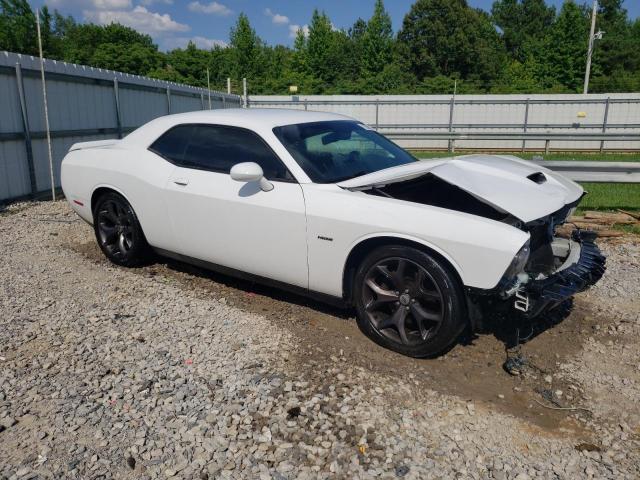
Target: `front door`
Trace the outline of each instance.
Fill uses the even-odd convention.
[[[165,157],[172,155],[171,160],[176,166],[165,188],[167,204],[175,238],[174,252],[220,265],[305,288],[308,282],[305,206],[302,190],[282,163],[261,138],[251,131],[234,127],[207,125],[181,125],[169,131],[150,148]],[[273,183],[274,188],[267,192],[261,190],[257,182],[244,183],[232,180],[229,173],[231,166],[243,162],[255,162],[261,165],[267,179]],[[163,152],[163,144],[171,146]]]

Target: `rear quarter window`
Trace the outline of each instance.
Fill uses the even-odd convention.
[[[179,163],[183,161],[186,150],[193,131],[193,126],[187,125],[173,127],[167,131],[154,142],[148,149],[174,163]]]

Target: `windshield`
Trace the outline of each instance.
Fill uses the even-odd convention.
[[[370,128],[356,122],[348,121],[328,121],[290,125],[273,128],[274,133],[313,182],[318,183],[335,183],[388,168],[418,161],[407,152]]]

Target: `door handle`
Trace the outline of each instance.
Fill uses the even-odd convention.
[[[183,178],[179,178],[172,181],[177,185],[184,186],[188,185],[188,180],[187,180]]]

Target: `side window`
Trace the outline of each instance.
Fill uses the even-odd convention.
[[[149,147],[150,150],[171,161],[179,164],[183,160],[187,145],[194,129],[194,125],[183,125],[172,128],[166,132]]]
[[[281,161],[271,150],[258,135],[250,131],[233,127],[206,125],[182,125],[174,128],[167,132],[149,148],[183,167],[200,169],[228,174],[233,165],[243,162],[254,162],[260,165],[267,179],[277,181],[294,181],[293,177]]]

